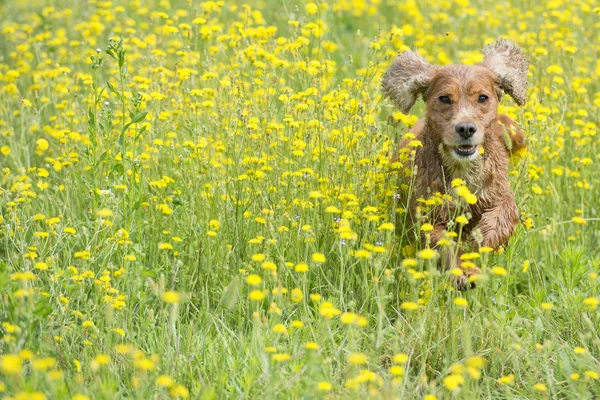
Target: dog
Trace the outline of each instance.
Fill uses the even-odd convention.
[[[481,246],[496,249],[506,244],[520,220],[519,213],[508,179],[508,169],[511,155],[525,147],[525,137],[521,128],[509,117],[498,113],[498,105],[504,91],[521,107],[526,100],[529,61],[521,49],[509,40],[501,39],[483,48],[484,60],[476,65],[453,65],[441,66],[431,65],[415,51],[406,51],[398,55],[381,80],[383,91],[403,113],[408,114],[420,95],[426,103],[425,117],[409,129],[415,139],[404,139],[399,145],[399,153],[410,151],[410,142],[416,139],[422,143],[422,147],[416,147],[413,164],[416,169],[411,197],[408,201],[410,220],[413,225],[418,215],[418,198],[427,198],[436,192],[453,196],[451,185],[456,178],[460,178],[476,198],[476,203],[466,205],[464,212],[471,214],[471,219],[463,228],[463,235],[471,233],[470,243],[476,250]],[[433,228],[423,240],[441,253],[440,261],[446,269],[453,269],[455,286],[462,290],[474,285],[480,270],[471,263],[462,263],[463,250],[439,245],[455,212],[454,199],[447,206],[439,207],[429,217]],[[457,277],[456,267],[461,271]]]

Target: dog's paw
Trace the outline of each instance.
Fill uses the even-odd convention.
[[[461,267],[452,271],[451,276],[451,281],[454,287],[458,290],[463,291],[470,288],[472,289],[476,287],[476,283],[481,273],[480,269],[476,267],[469,267],[465,268]]]

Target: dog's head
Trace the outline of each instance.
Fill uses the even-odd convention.
[[[404,113],[408,113],[420,94],[425,101],[427,109],[426,122],[440,137],[446,151],[459,161],[471,161],[480,155],[480,146],[484,141],[487,128],[496,119],[498,104],[503,92],[509,94],[518,105],[524,105],[526,100],[528,61],[521,49],[508,40],[502,39],[483,48],[484,59],[480,64],[471,66],[463,65],[433,66],[415,52],[409,50],[399,55],[382,79],[383,90]]]

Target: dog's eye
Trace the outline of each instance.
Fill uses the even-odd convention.
[[[442,103],[449,104],[451,104],[451,101],[449,97],[447,96],[440,96],[439,99]]]
[[[488,96],[484,95],[480,95],[478,99],[479,104],[480,103],[484,103],[488,100]]]

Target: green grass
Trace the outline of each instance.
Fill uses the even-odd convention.
[[[304,1],[250,1],[247,7],[230,2],[144,1],[58,1],[0,2],[0,168],[0,398],[229,398],[576,398],[600,398],[599,273],[599,156],[600,58],[598,7],[591,1],[537,3],[517,0],[503,4],[486,1],[347,1],[319,3],[314,15]],[[511,182],[523,220],[505,250],[483,254],[475,261],[485,277],[475,290],[456,292],[432,261],[419,258],[394,196],[403,182],[388,163],[398,141],[424,111],[420,101],[407,118],[381,97],[379,78],[399,50],[415,47],[433,63],[475,63],[481,59],[477,49],[498,37],[508,37],[520,44],[531,59],[529,101],[522,109],[505,97],[499,110],[518,120],[528,136],[528,152],[511,166]],[[262,279],[255,287],[247,282],[252,274]],[[397,232],[383,228],[391,221]],[[307,272],[295,271],[305,262]]]

